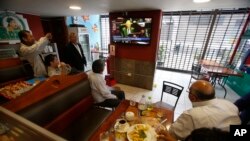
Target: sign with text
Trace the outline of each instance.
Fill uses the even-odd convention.
[[[236,141],[236,140],[243,141],[248,141],[250,137],[250,125],[230,125],[230,139]]]

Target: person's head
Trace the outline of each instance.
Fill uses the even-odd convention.
[[[35,40],[33,36],[29,31],[25,30],[21,30],[18,34],[19,38],[23,44],[30,46],[34,44],[35,42]]]
[[[77,38],[75,33],[71,32],[69,35],[69,41],[72,43],[76,44],[77,42]]]
[[[133,23],[129,20],[127,20],[125,24],[127,28],[130,28],[132,24]]]
[[[17,23],[16,22],[13,18],[9,17],[7,19],[8,27],[13,28],[13,29],[17,27]]]
[[[45,65],[47,66],[54,67],[54,68],[58,67],[59,63],[60,63],[56,55],[50,54],[46,56],[45,59]]]
[[[187,141],[202,141],[200,140],[205,141],[228,141],[229,139],[229,132],[223,131],[217,128],[199,128],[194,130],[193,130],[189,136],[184,140]]]
[[[104,66],[105,66],[104,62],[100,59],[96,60],[95,60],[92,65],[92,71],[95,73],[102,73],[104,70]]]
[[[195,102],[209,100],[215,98],[215,92],[214,88],[211,84],[210,82],[203,80],[199,80],[195,82],[194,82],[189,89],[189,98],[191,102]]]

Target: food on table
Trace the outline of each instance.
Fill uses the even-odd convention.
[[[143,124],[147,124],[154,128],[158,127],[160,123],[158,119],[151,117],[141,117],[141,120]]]
[[[129,135],[133,141],[143,141],[145,137],[146,138],[147,137],[145,133],[146,130],[148,130],[148,126],[144,125],[137,125],[139,126],[135,126],[134,131],[130,132]]]
[[[32,87],[33,86],[24,81],[19,81],[21,82],[18,82],[14,84],[10,84],[6,86],[5,86],[2,88],[0,88],[0,94],[9,99],[14,99],[22,94],[27,91],[31,89]]]
[[[131,127],[128,131],[127,134],[129,141],[156,141],[156,134],[154,130],[150,125],[146,124],[136,124],[132,126]]]

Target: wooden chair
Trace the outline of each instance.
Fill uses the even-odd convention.
[[[155,106],[160,107],[164,107],[174,111],[178,102],[180,96],[184,88],[184,87],[174,83],[166,81],[163,81],[163,86],[162,90],[161,99],[159,102],[155,103]],[[177,99],[173,102],[172,103],[174,104],[167,103],[169,102],[166,102],[171,100],[166,99],[167,100],[164,100],[164,96],[168,97],[170,99],[170,97],[172,97],[171,99],[172,102],[173,101],[173,99]]]

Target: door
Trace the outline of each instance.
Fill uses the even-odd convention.
[[[89,39],[89,34],[85,33],[87,34],[79,34],[79,43],[81,44],[84,54],[84,55],[86,58],[87,62],[91,62],[90,50]]]

